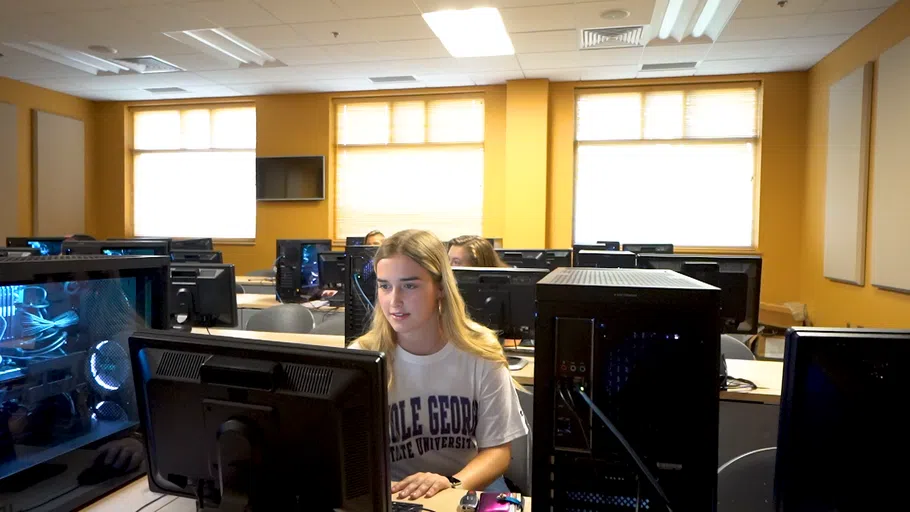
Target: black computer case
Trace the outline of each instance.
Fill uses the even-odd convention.
[[[674,511],[702,512],[716,510],[716,468],[718,436],[719,289],[677,273],[664,270],[559,268],[537,283],[538,309],[535,356],[533,487],[536,508],[547,510],[633,511],[640,496],[639,510],[666,510],[659,496],[640,473],[622,446],[574,390],[581,386],[630,443],[666,493]]]
[[[362,335],[369,327],[376,302],[376,277],[373,258],[378,248],[377,246],[349,246],[345,250],[345,263],[347,278],[345,300],[345,339],[347,343]]]

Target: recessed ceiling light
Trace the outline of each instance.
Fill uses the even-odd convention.
[[[606,10],[601,13],[600,18],[608,20],[621,20],[626,18],[630,16],[630,12],[628,10],[620,9],[609,9],[611,10]]]
[[[87,47],[90,51],[101,54],[110,55],[114,55],[118,53],[117,49],[108,46],[102,45],[91,45]]]
[[[505,27],[498,9],[494,8],[475,8],[464,10],[446,10],[422,14],[424,19],[452,56],[457,58],[510,55],[514,55],[514,48]]]

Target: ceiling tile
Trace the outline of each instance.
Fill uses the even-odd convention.
[[[308,40],[294,30],[291,26],[280,24],[267,26],[230,28],[230,32],[247,41],[261,49],[266,50],[278,48],[306,46],[311,44]]]
[[[578,32],[574,30],[559,30],[555,31],[514,33],[510,35],[516,53],[521,54],[530,53],[572,51],[578,49]]]
[[[713,45],[706,56],[706,60],[723,61],[738,59],[766,58],[775,56],[780,50],[782,45],[787,39],[772,39],[768,40],[743,41],[729,42],[718,42]]]
[[[366,78],[351,78],[353,79],[334,80],[316,80],[307,84],[308,87],[315,91],[332,92],[371,90],[375,89],[375,85]]]
[[[370,42],[374,41],[372,34],[367,33],[364,26],[363,20],[343,20],[339,21],[331,21],[297,24],[291,25],[294,30],[313,44],[319,45],[342,44]]]
[[[335,45],[331,46],[315,46],[284,48],[269,50],[270,55],[290,66],[304,66],[343,61],[351,61],[352,58],[344,58],[345,52],[344,48],[351,45]],[[374,43],[360,43],[363,44],[376,44]],[[338,51],[329,51],[338,48]]]
[[[761,58],[753,58],[751,59],[737,59],[709,61],[702,62],[696,69],[696,75],[716,75],[739,74],[755,73],[758,68],[763,65],[767,59]]]
[[[143,26],[147,30],[158,32],[164,32],[212,28],[214,23],[198,12],[194,12],[181,5],[173,4],[161,4],[130,7],[116,10],[116,17],[121,20],[128,19]]]
[[[493,72],[473,73],[468,76],[476,85],[492,85],[503,84],[507,81],[521,79],[525,77],[524,73],[520,71],[508,71],[504,72]]]
[[[808,18],[808,22],[794,35],[801,36],[818,36],[829,35],[852,34],[859,30],[880,15],[885,9],[867,9],[869,10],[834,12],[828,13],[814,14]]]
[[[825,36],[802,38],[796,38],[783,40],[780,50],[775,56],[787,56],[806,55],[827,54],[833,51],[844,42],[849,39],[850,35],[837,35],[833,36]]]
[[[515,56],[498,56],[494,57],[484,57],[464,58],[454,59],[454,68],[460,71],[468,74],[472,73],[491,72],[496,71],[500,72],[505,71],[520,71],[521,68],[517,59]]]
[[[200,15],[211,21],[214,26],[221,27],[236,27],[274,25],[281,21],[251,0],[207,0],[188,3],[183,6],[186,11]]]
[[[426,39],[435,38],[435,35],[421,16],[402,16],[398,17],[379,18],[366,20],[361,20],[363,29],[376,41],[393,41]]]
[[[580,68],[560,68],[558,69],[545,69],[525,70],[524,73],[525,77],[529,79],[538,79],[545,78],[554,81],[576,81],[580,80],[582,69]]]
[[[4,56],[0,61],[0,76],[21,80],[64,78],[68,77],[85,79],[92,77],[89,73],[45,59],[29,55],[21,56],[13,56],[14,49],[4,46],[0,46],[0,51]]]
[[[258,4],[280,20],[286,23],[301,23],[340,20],[350,17],[343,10],[330,0],[257,0]]]
[[[608,27],[619,27],[650,24],[655,7],[655,0],[608,0],[596,2],[577,2],[572,7],[575,28]],[[620,9],[628,11],[630,16],[620,20],[610,20],[602,18],[601,14],[606,11]],[[566,5],[560,8],[566,9]]]
[[[671,44],[669,45],[646,46],[643,51],[641,62],[647,64],[662,63],[695,62],[703,60],[712,46],[709,44]]]
[[[640,68],[636,65],[628,65],[624,66],[607,66],[586,68],[582,69],[581,80],[601,80],[624,79],[634,78]]]
[[[756,72],[764,73],[773,72],[796,71],[801,71],[808,70],[824,57],[826,54],[818,54],[814,55],[806,55],[783,57],[777,57],[769,59],[765,59],[763,63],[757,67]]]
[[[805,25],[808,19],[808,15],[797,15],[795,16],[785,16],[761,18],[731,19],[718,38],[718,42],[768,39],[791,37]]]
[[[441,74],[439,75],[417,75],[418,83],[428,87],[456,87],[471,86],[475,85],[474,81],[467,75],[459,74],[454,74],[450,75],[446,74]],[[396,84],[387,84],[390,86],[394,86]]]
[[[427,39],[410,41],[398,41],[382,42],[378,43],[381,55],[387,58],[396,60],[403,59],[414,59],[443,58],[451,56],[438,38]]]
[[[134,88],[173,87],[208,87],[218,85],[217,83],[190,72],[177,72],[175,73],[162,73],[142,75],[123,75],[99,77],[87,84],[87,89],[96,90],[110,90]],[[219,73],[215,71],[210,73]]]
[[[826,0],[815,12],[817,13],[856,10],[866,9],[885,8],[889,7],[894,4],[897,0]]]
[[[817,8],[824,3],[825,0],[789,0],[784,7],[779,6],[777,0],[742,0],[734,13],[734,18],[752,18],[795,15],[810,14]]]
[[[523,70],[538,69],[581,68],[614,65],[637,65],[641,59],[642,48],[623,48],[619,49],[591,50],[568,52],[552,52],[518,55],[518,59]]]
[[[334,0],[334,3],[338,5],[350,18],[370,18],[419,15],[422,13],[412,0]]]
[[[298,92],[305,89],[300,82],[286,82],[272,83],[264,82],[262,83],[238,84],[230,84],[230,88],[239,94],[244,95],[257,95],[278,94]]]
[[[235,66],[227,62],[202,53],[190,54],[164,56],[160,55],[158,57],[165,61],[191,72],[237,69]]]
[[[500,10],[506,30],[511,33],[520,32],[536,32],[554,30],[566,30],[575,28],[575,20],[573,10],[563,5],[552,5],[548,6],[526,7]]]
[[[696,71],[694,68],[690,70],[673,70],[651,71],[639,71],[636,76],[636,78],[644,79],[653,78],[678,77],[694,76]]]
[[[247,84],[259,82],[264,82],[271,83],[292,81],[308,75],[308,67],[279,67],[275,68],[241,69],[220,71],[208,71],[196,73],[197,75],[213,83],[226,85],[237,84]]]
[[[475,7],[497,7],[497,0],[414,0],[415,5],[423,12],[431,12],[440,10],[457,9],[467,9]],[[538,0],[527,0],[528,2],[537,3],[558,3],[554,1]],[[518,0],[520,3],[524,4],[524,1]]]

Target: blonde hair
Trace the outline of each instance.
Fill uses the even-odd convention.
[[[467,313],[464,301],[460,294],[444,244],[434,235],[426,231],[416,230],[404,230],[385,239],[374,257],[374,269],[382,259],[398,255],[407,256],[428,272],[439,289],[442,297],[439,303],[439,322],[444,339],[470,354],[508,367],[507,360],[497,336],[493,331],[473,321]],[[385,352],[390,386],[393,378],[392,370],[397,342],[396,333],[379,307],[375,307],[369,331],[355,341],[364,349]]]
[[[495,251],[492,245],[487,239],[473,235],[463,235],[449,241],[449,247],[455,246],[465,248],[470,256],[471,261],[465,263],[465,266],[478,267],[508,267]]]

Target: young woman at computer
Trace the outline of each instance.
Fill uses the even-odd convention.
[[[390,379],[389,388],[393,493],[397,499],[430,497],[449,487],[508,492],[501,477],[509,465],[512,441],[529,433],[504,354],[495,334],[468,317],[442,242],[429,232],[408,229],[386,239],[375,256],[378,307],[374,313],[370,330],[351,346],[386,352]]]
[[[449,241],[448,257],[452,266],[475,267],[508,267],[496,253],[493,247],[487,239],[478,236],[470,235],[463,235]]]

